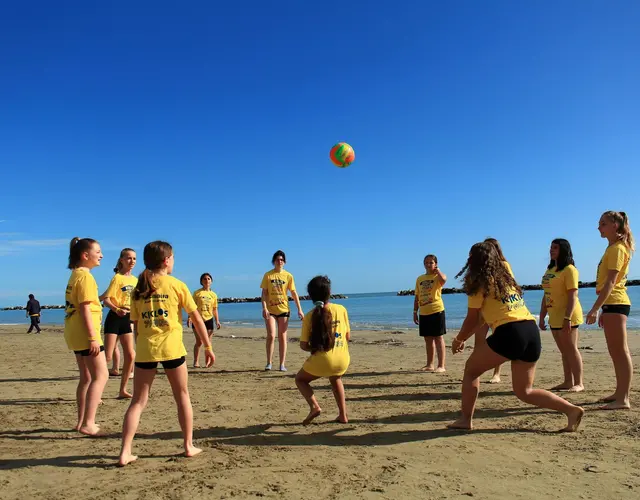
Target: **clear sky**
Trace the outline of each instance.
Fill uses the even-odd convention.
[[[570,239],[582,280],[592,280],[605,245],[595,227],[603,210],[625,210],[640,237],[640,95],[640,1],[621,1],[377,1],[124,1],[102,2],[4,2],[0,24],[0,305],[23,304],[31,291],[45,302],[63,303],[69,239],[77,235],[99,239],[105,255],[103,267],[94,272],[104,291],[121,248],[128,245],[140,251],[149,240],[166,239],[175,246],[175,275],[194,289],[202,271],[214,274],[214,289],[221,296],[255,296],[274,250],[283,248],[300,290],[315,273],[329,274],[338,293],[389,291],[413,287],[426,253],[435,253],[451,278],[463,265],[470,245],[489,235],[499,239],[520,283],[538,283],[545,267],[552,237]],[[356,162],[346,170],[331,166],[328,151],[338,141],[350,142],[356,151]],[[640,277],[640,264],[633,262],[630,277]]]

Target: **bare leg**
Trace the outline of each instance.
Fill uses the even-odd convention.
[[[583,379],[583,362],[578,346],[578,341],[579,335],[578,328],[571,330],[571,335],[569,341],[565,343],[566,348],[565,348],[569,365],[571,370],[574,384],[569,390],[569,392],[580,392],[584,390]]]
[[[265,320],[266,332],[266,345],[267,367],[269,369],[271,369],[273,353],[274,349],[276,326],[276,320],[273,316],[269,316],[268,320]]]
[[[177,405],[179,422],[183,435],[185,454],[186,457],[192,457],[202,452],[202,449],[198,448],[193,445],[193,414],[192,407],[188,390],[188,372],[185,363],[174,369],[169,369],[165,370],[168,379],[170,383],[174,398]]]
[[[197,334],[196,335],[194,331],[195,338],[194,351],[194,359],[193,366],[194,368],[198,368],[200,367],[199,363],[199,359],[200,351],[202,344]]]
[[[557,330],[555,331],[552,330],[552,335],[561,354],[562,360],[564,379],[562,383],[551,388],[551,390],[560,390],[565,391],[571,389],[574,384],[573,376],[570,364],[567,355],[567,339],[565,339],[562,332]]]
[[[300,392],[307,402],[310,408],[310,411],[308,415],[303,421],[303,425],[309,425],[311,421],[321,414],[322,410],[317,401],[310,383],[311,382],[319,378],[308,373],[301,369],[297,374],[295,378],[296,385]]]
[[[494,369],[492,377],[489,382],[489,383],[493,384],[500,383],[501,381],[501,370],[502,364],[501,364],[494,368]]]
[[[341,377],[330,377],[330,381],[333,393],[339,410],[339,414],[336,421],[343,423],[348,423],[348,419],[346,407],[346,401],[344,388],[343,383]]]
[[[442,373],[446,371],[445,365],[446,355],[446,348],[444,338],[444,336],[440,336],[438,337],[434,337],[434,341],[438,362],[437,368],[434,371],[438,373]]]
[[[287,348],[287,338],[288,324],[289,318],[285,317],[280,317],[282,318],[278,318],[278,341],[279,349],[280,367],[281,371],[284,371],[286,358]]]
[[[627,332],[626,328],[627,318],[624,314],[610,313],[603,313],[602,317],[605,336],[609,353],[612,359],[616,376],[616,389],[612,396],[604,400],[610,402],[601,409],[615,410],[613,409],[630,409],[630,399],[629,401],[633,368],[627,342]]]
[[[119,465],[123,466],[139,458],[132,454],[132,443],[137,430],[142,412],[147,404],[151,387],[157,370],[155,369],[145,369],[135,368],[134,388],[133,397],[124,417],[122,436],[122,445],[119,460]]]
[[[133,334],[124,334],[120,336],[120,344],[122,344],[124,361],[119,393],[119,398],[131,398],[132,396],[127,390],[127,385],[131,372],[132,374],[135,357],[135,352]]]
[[[435,346],[434,337],[424,336],[426,350],[427,360],[427,364],[420,370],[431,372],[435,371],[434,362]]]
[[[119,351],[117,351],[117,339],[118,335],[111,333],[105,333],[104,338],[105,356],[107,365],[113,362],[112,367],[109,371],[109,374],[115,376],[119,375]],[[113,356],[117,352],[117,359]]]
[[[79,431],[83,424],[86,404],[86,393],[91,381],[91,376],[89,370],[84,362],[84,357],[78,354],[75,354],[76,359],[80,374],[78,385],[76,390],[77,412],[77,423],[75,427],[75,430]]]
[[[581,407],[575,406],[562,398],[548,391],[541,389],[534,389],[533,384],[535,376],[535,369],[536,363],[519,361],[512,361],[511,365],[512,369],[512,380],[514,392],[517,397],[526,403],[543,408],[551,409],[565,414],[568,420],[566,428],[561,429],[566,432],[575,432],[579,427],[584,411]]]
[[[461,429],[470,430],[474,427],[472,420],[479,391],[479,377],[488,370],[508,360],[491,350],[486,342],[477,344],[472,353],[466,362],[465,367],[462,385],[462,400],[461,417],[447,427],[454,429]]]
[[[78,431],[86,435],[96,435],[100,430],[95,421],[98,406],[101,402],[102,394],[109,377],[107,365],[104,352],[100,352],[97,356],[84,356],[84,362],[90,373],[91,381],[86,392],[86,402],[83,423]]]

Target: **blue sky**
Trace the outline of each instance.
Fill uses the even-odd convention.
[[[103,290],[122,246],[140,249],[153,238],[170,240],[177,256],[174,274],[194,289],[202,271],[214,274],[214,289],[222,296],[255,295],[275,249],[283,248],[300,289],[317,272],[330,275],[336,292],[389,291],[412,287],[426,253],[438,254],[441,268],[452,277],[462,267],[471,244],[489,235],[500,239],[520,283],[538,283],[546,264],[550,239],[563,236],[571,240],[582,280],[592,280],[605,244],[596,230],[599,215],[606,209],[625,210],[640,236],[640,203],[634,195],[640,180],[640,117],[638,48],[640,44],[640,3],[634,1],[446,2],[425,1],[247,2],[13,2],[2,7],[0,22],[0,122],[0,305],[22,303],[30,291],[49,302],[63,302],[69,239],[77,235],[97,238],[104,246],[104,266],[94,272]],[[331,166],[327,152],[337,141],[348,141],[356,150],[356,162],[346,170]],[[640,264],[632,262],[630,277],[640,277]]]

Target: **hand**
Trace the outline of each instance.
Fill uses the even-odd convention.
[[[418,313],[419,312],[415,311],[413,313],[413,320],[416,325],[419,325],[419,320]]]
[[[301,321],[304,319],[304,314],[302,310],[299,310],[298,312],[298,316]]]
[[[604,315],[600,314],[598,320],[598,326],[601,328],[603,328],[603,316]]]
[[[545,319],[544,318],[540,318],[539,322],[539,326],[540,330],[541,330],[545,331],[547,328],[545,323]]]
[[[269,311],[265,308],[262,312],[262,315],[265,320],[268,320],[270,316],[270,315]]]
[[[595,312],[592,308],[592,310],[590,310],[586,317],[586,323],[589,324],[593,324],[596,322],[597,318],[598,311],[596,309]]]
[[[462,341],[456,338],[455,337],[452,341],[451,349],[453,354],[456,354],[464,351],[465,345],[465,341]]]
[[[216,329],[220,330],[219,329],[221,328],[221,324],[217,321],[216,322]]]
[[[212,350],[207,350],[206,348],[204,352],[205,358],[205,365],[207,368],[214,364],[215,362],[215,355]]]
[[[115,311],[118,316],[120,317],[124,317],[127,313],[128,312],[120,308],[117,308]]]
[[[191,328],[192,324],[192,322],[190,318],[190,316],[187,320],[187,327],[190,328]]]
[[[98,341],[94,340],[89,342],[89,354],[93,357],[97,357],[100,353],[100,345]]]
[[[562,332],[560,332],[564,335],[569,335],[571,331],[571,321],[565,319],[563,325]]]

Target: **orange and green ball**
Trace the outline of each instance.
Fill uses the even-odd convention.
[[[355,153],[353,149],[348,143],[340,142],[332,147],[329,155],[332,162],[337,166],[341,168],[344,168],[350,165],[355,159]]]

